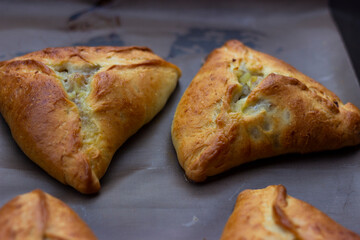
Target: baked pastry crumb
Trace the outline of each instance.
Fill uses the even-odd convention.
[[[306,153],[318,151],[338,149],[342,147],[360,144],[360,110],[351,103],[344,104],[336,95],[314,80],[303,74],[285,62],[247,47],[237,40],[231,40],[220,48],[216,49],[207,57],[206,61],[182,96],[175,113],[172,125],[172,139],[180,165],[184,168],[186,174],[189,179],[198,182],[234,167],[253,160],[289,153]]]
[[[116,150],[132,135],[142,126],[148,122],[160,111],[175,88],[181,73],[179,68],[156,55],[148,48],[144,47],[80,47],[49,48],[35,52],[0,63],[0,111],[10,128],[13,136],[19,146],[27,156],[60,182],[70,185],[82,193],[94,193],[100,190],[99,179],[104,175]]]
[[[0,239],[4,240],[21,239],[41,240],[48,239],[61,239],[65,240],[69,239],[86,240],[96,240],[97,238],[84,221],[69,207],[65,203],[54,197],[40,190],[36,190],[16,197],[4,205],[0,210]]]
[[[284,186],[280,185],[272,185],[263,189],[251,190],[245,190],[238,195],[235,207],[224,228],[221,238],[221,240],[230,240],[251,239],[255,240],[270,239],[282,239],[286,240],[299,239],[311,239],[325,240],[332,239],[337,240],[344,239],[360,239],[360,236],[338,224],[324,213],[307,203],[288,195]]]

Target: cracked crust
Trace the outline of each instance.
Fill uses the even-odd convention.
[[[281,185],[273,185],[266,188],[257,190],[246,190],[240,193],[237,199],[235,207],[225,226],[221,239],[242,240],[250,239],[254,240],[267,239],[289,239],[305,240],[310,239],[325,240],[359,240],[360,236],[341,226],[325,214],[314,207],[307,203],[287,195],[285,187]]]
[[[103,176],[116,150],[132,135],[142,126],[151,120],[162,108],[175,87],[181,72],[176,66],[163,60],[145,47],[66,47],[64,48],[49,48],[0,63],[0,111],[8,124],[15,140],[27,156],[60,182],[70,185],[82,193],[93,193],[99,191],[100,187],[99,179]]]
[[[5,240],[16,240],[14,239],[31,240],[55,239],[68,240],[72,239],[83,240],[95,240],[97,239],[93,233],[82,219],[71,209],[63,202],[40,190],[35,190],[29,193],[17,196],[6,204],[0,209],[0,239]]]
[[[213,51],[195,77],[182,97],[177,108],[172,125],[172,138],[179,162],[184,169],[188,178],[194,181],[204,181],[208,176],[212,176],[249,161],[287,153],[305,153],[317,151],[337,149],[346,146],[356,145],[360,143],[360,110],[350,103],[344,104],[336,95],[317,82],[301,73],[291,66],[282,61],[244,46],[240,41],[230,40],[222,47]],[[249,93],[245,93],[234,69],[242,68],[250,73],[261,77],[260,81]]]

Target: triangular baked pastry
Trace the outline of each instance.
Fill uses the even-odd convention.
[[[15,239],[28,240],[58,239],[65,240],[93,240],[97,239],[93,233],[83,220],[70,208],[63,202],[40,190],[34,190],[32,192],[20,195],[11,200],[0,209],[0,239],[5,240],[11,240]]]
[[[151,120],[162,108],[175,87],[181,71],[174,65],[165,61],[153,53],[147,47],[68,47],[66,48],[50,48],[0,63],[0,111],[10,127],[13,137],[26,155],[51,175],[63,183],[68,184],[83,193],[90,193],[97,192],[100,187],[99,180],[104,174],[116,150],[133,134],[142,126]]]
[[[285,187],[281,185],[272,185],[264,189],[252,190],[246,190],[240,193],[237,199],[235,207],[224,228],[221,240],[235,240],[246,239],[259,240],[266,239],[289,240],[297,239],[302,240],[360,240],[360,236],[338,224],[324,213],[307,203],[287,195]]]
[[[344,105],[336,95],[317,82],[301,73],[291,66],[282,61],[249,48],[238,41],[230,40],[222,47],[213,51],[208,58],[183,95],[177,108],[172,125],[172,138],[180,164],[184,168],[188,178],[194,181],[203,181],[209,176],[215,175],[243,163],[259,159],[287,153],[304,153],[325,150],[335,149],[360,143],[360,110],[350,103]]]

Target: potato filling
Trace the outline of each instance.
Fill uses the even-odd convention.
[[[91,151],[91,145],[98,140],[98,138],[100,131],[96,123],[92,120],[91,115],[93,110],[91,108],[88,104],[87,99],[91,91],[91,82],[93,78],[96,73],[100,68],[97,66],[88,65],[90,66],[83,66],[76,68],[72,66],[61,65],[59,66],[55,66],[53,67],[63,86],[68,96],[68,99],[75,103],[78,109],[80,117],[81,125],[81,133],[83,141],[83,147],[87,150]]]
[[[244,109],[244,104],[246,101],[248,96],[251,92],[264,78],[264,74],[260,72],[253,72],[246,68],[245,64],[246,63],[242,62],[239,67],[231,66],[231,70],[235,75],[239,84],[239,90],[234,96],[233,101],[231,107],[233,111],[243,111]]]

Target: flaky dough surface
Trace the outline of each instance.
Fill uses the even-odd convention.
[[[317,82],[301,73],[291,66],[280,60],[247,47],[237,40],[230,40],[222,47],[215,50],[207,57],[206,61],[185,92],[180,101],[175,114],[172,126],[172,138],[179,162],[184,169],[188,178],[194,181],[204,181],[208,176],[212,176],[249,161],[287,153],[305,153],[317,151],[335,149],[360,143],[360,110],[350,103],[344,104],[336,95]]]
[[[287,195],[285,187],[281,185],[273,185],[263,189],[253,190],[246,190],[240,193],[237,199],[235,207],[225,226],[221,240],[261,240],[266,239],[289,240],[293,239],[302,240],[360,240],[359,236],[338,224],[325,214],[314,207],[307,203]]]
[[[142,126],[151,120],[161,109],[174,89],[181,71],[174,65],[165,61],[153,53],[147,47],[68,47],[66,48],[50,48],[35,52],[0,63],[0,111],[10,127],[12,135],[25,154],[51,175],[63,183],[68,184],[83,193],[90,193],[97,192],[100,188],[99,180],[104,174],[115,152],[129,136],[133,134]]]
[[[82,219],[70,208],[63,202],[40,190],[35,190],[29,193],[20,195],[11,200],[0,209],[0,239],[5,240],[41,240],[45,239],[52,240],[95,240],[97,239],[93,233]]]

